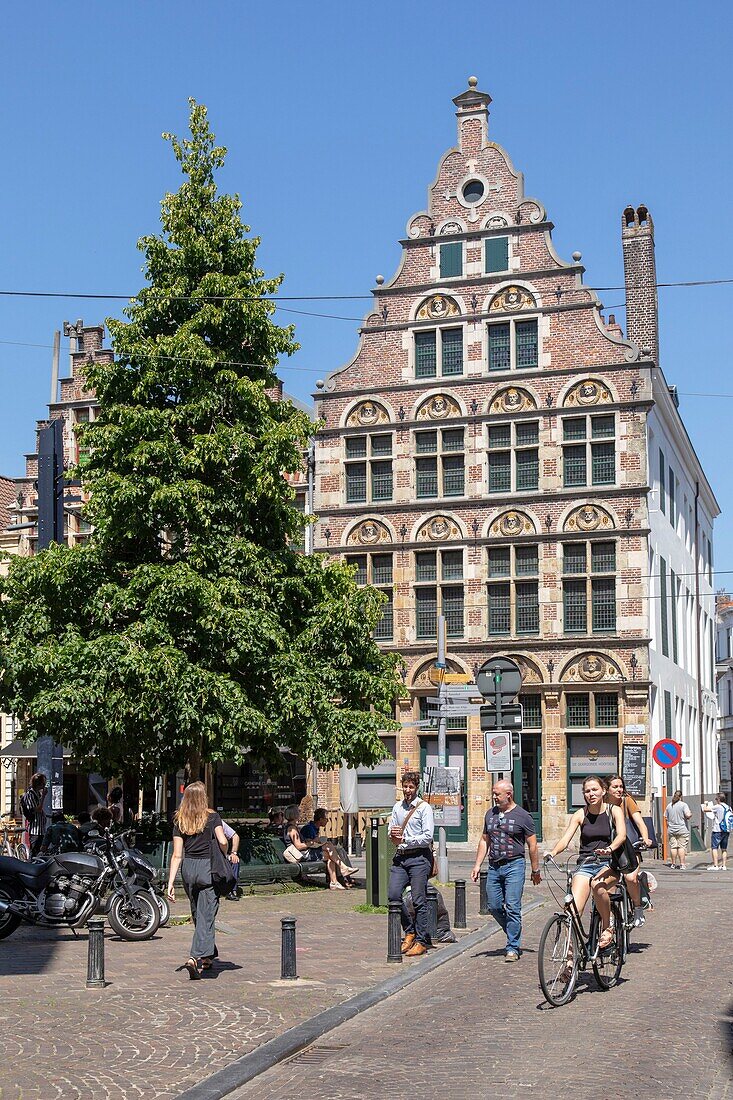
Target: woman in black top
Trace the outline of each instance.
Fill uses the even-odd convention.
[[[612,852],[624,846],[626,835],[624,815],[619,805],[607,806],[604,801],[607,788],[605,780],[597,776],[587,776],[583,782],[583,794],[586,805],[574,813],[565,833],[549,854],[554,857],[568,847],[576,832],[580,829],[580,843],[578,863],[572,881],[572,892],[578,911],[582,914],[591,891],[601,919],[602,932],[599,941],[599,948],[604,951],[613,941],[611,918],[610,896],[618,881],[618,876],[611,872],[609,861]]]
[[[225,855],[228,846],[219,814],[209,810],[206,789],[202,782],[193,782],[185,789],[179,809],[174,816],[173,847],[167,894],[170,900],[175,901],[174,881],[181,863],[184,888],[189,899],[195,928],[190,956],[185,965],[191,979],[199,979],[203,970],[210,969],[214,959],[218,954],[215,943],[215,921],[218,910],[219,899],[212,885],[211,860],[211,845],[217,842]]]

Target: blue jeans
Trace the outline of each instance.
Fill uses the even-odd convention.
[[[487,899],[490,912],[507,936],[507,949],[519,952],[521,937],[521,906],[526,867],[524,858],[520,857],[496,867],[489,866],[487,882]]]
[[[404,889],[409,885],[415,912],[414,921],[403,904],[401,912],[401,924],[405,934],[414,933],[417,941],[427,947],[431,943],[428,928],[428,916],[426,890],[432,864],[432,854],[428,852],[412,856],[396,855],[390,870],[388,897],[389,901],[401,901]]]

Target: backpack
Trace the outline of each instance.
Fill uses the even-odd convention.
[[[721,831],[725,833],[729,833],[733,832],[733,809],[725,803],[722,804],[724,812],[720,823]]]

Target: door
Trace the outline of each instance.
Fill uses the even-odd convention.
[[[462,795],[462,810],[460,826],[446,828],[446,841],[455,843],[467,841],[468,835],[467,809],[468,805],[468,794],[466,784],[467,760],[467,737],[465,733],[459,735],[448,733],[446,739],[447,766],[460,768]],[[437,737],[420,739],[420,763],[421,773],[429,766],[438,766],[438,741]]]
[[[525,731],[522,735],[522,746],[521,761],[515,763],[513,782],[515,789],[515,800],[532,815],[535,826],[537,839],[542,840],[542,816],[541,809],[542,801],[541,778],[541,737],[539,733],[533,734]]]

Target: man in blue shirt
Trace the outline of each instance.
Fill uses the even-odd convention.
[[[485,816],[484,831],[478,845],[475,863],[471,876],[474,882],[478,881],[481,865],[489,852],[489,869],[487,881],[487,895],[490,912],[507,936],[505,959],[510,962],[518,961],[521,944],[521,907],[525,876],[525,843],[529,851],[532,870],[531,879],[534,885],[540,884],[539,855],[534,822],[530,814],[514,802],[512,784],[504,779],[494,784],[492,793],[495,805]]]
[[[433,861],[434,817],[432,807],[418,796],[419,772],[407,771],[402,776],[403,799],[397,802],[393,808],[389,826],[389,834],[396,848],[390,873],[388,897],[390,901],[401,901],[404,889],[409,885],[414,908],[414,919],[403,905],[401,919],[403,931],[402,953],[412,958],[426,953],[429,943],[427,899],[426,892]]]

